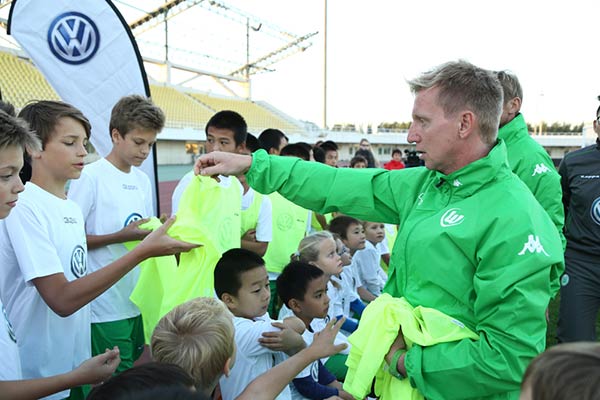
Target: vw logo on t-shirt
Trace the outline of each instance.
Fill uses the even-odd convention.
[[[50,25],[47,36],[48,44],[52,53],[60,60],[66,63],[75,65],[84,63],[91,59],[99,48],[100,38],[98,28],[90,18],[83,14],[78,12],[66,12],[57,16]]]
[[[591,208],[590,213],[592,219],[596,224],[600,225],[600,196],[593,201]]]
[[[71,272],[78,278],[86,275],[87,271],[86,261],[87,261],[86,257],[86,253],[85,249],[81,246],[77,245],[74,249],[72,253],[71,260]]]
[[[128,226],[130,223],[135,222],[144,218],[138,213],[131,213],[126,219],[124,225],[124,227]]]

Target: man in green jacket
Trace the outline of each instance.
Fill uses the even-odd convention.
[[[404,297],[411,305],[435,308],[477,333],[479,341],[467,339],[424,347],[416,345],[406,352],[401,331],[386,358],[398,379],[406,379],[428,399],[490,398],[497,399],[517,399],[522,375],[531,359],[545,349],[545,310],[552,294],[551,282],[556,282],[563,265],[561,242],[553,223],[525,185],[507,166],[505,143],[496,139],[502,107],[502,89],[495,74],[462,61],[444,64],[409,82],[415,98],[408,140],[415,144],[425,167],[391,171],[372,169],[337,169],[289,158],[267,156],[266,152],[256,152],[252,158],[211,153],[200,157],[195,172],[207,175],[222,173],[235,174],[245,172],[250,186],[263,193],[276,191],[301,206],[323,213],[337,211],[370,221],[379,221],[400,225],[390,263],[389,278],[384,291],[396,297]]]
[[[564,210],[562,202],[562,193],[560,176],[546,150],[529,135],[528,128],[523,116],[520,112],[523,96],[522,88],[516,75],[506,71],[498,71],[497,76],[502,86],[504,98],[503,110],[500,120],[500,128],[498,132],[498,138],[504,141],[507,149],[508,161],[512,170],[527,186],[549,215],[558,230],[564,249],[567,244],[563,233],[564,219]]]

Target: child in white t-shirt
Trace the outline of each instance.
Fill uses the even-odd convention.
[[[138,95],[130,95],[119,100],[112,109],[109,128],[113,146],[108,156],[86,166],[80,178],[72,181],[69,188],[68,197],[79,205],[84,216],[88,254],[88,271],[93,272],[99,270],[127,253],[124,243],[143,239],[150,231],[138,228],[153,215],[153,208],[151,184],[147,175],[138,168],[150,154],[158,133],[162,130],[166,119],[162,110],[149,99]],[[105,292],[91,302],[91,315],[92,355],[101,354],[104,350],[118,344],[121,352],[121,360],[117,373],[132,367],[134,362],[141,354],[144,344],[144,334],[140,311],[129,298],[137,283],[140,270],[136,267]]]
[[[377,296],[381,294],[387,280],[387,276],[380,266],[381,256],[375,246],[385,239],[385,231],[383,223],[378,223],[365,221],[363,224],[367,241],[365,243],[365,248],[357,251],[353,256],[353,264],[356,268],[356,271],[361,282],[372,295]]]
[[[321,269],[313,265],[299,261],[293,261],[285,267],[277,280],[278,293],[282,301],[304,324],[306,331],[303,335],[304,339],[307,343],[312,343],[314,332],[311,324],[314,318],[322,319],[326,317],[329,309],[329,298],[327,294],[327,285],[329,278]],[[307,399],[320,400],[338,396],[344,399],[353,400],[352,396],[343,390],[341,384],[336,378],[323,364],[321,360],[317,360],[304,369],[292,382],[292,399],[297,400]]]
[[[173,218],[151,234],[133,250],[101,270],[87,274],[87,247],[83,216],[77,204],[66,198],[65,187],[69,179],[78,179],[84,166],[87,143],[91,128],[90,123],[80,111],[68,104],[54,101],[40,101],[26,105],[20,114],[36,133],[42,144],[42,150],[33,151],[31,155],[32,176],[21,196],[19,205],[0,227],[0,263],[3,267],[0,288],[8,315],[18,338],[23,377],[28,379],[60,374],[71,370],[90,356],[90,302],[105,291],[140,262],[150,257],[187,251],[195,246],[175,240],[166,235],[166,230],[174,222]],[[72,391],[72,398],[84,398],[84,390],[78,388]],[[71,393],[67,390],[50,397],[56,399],[68,397]]]
[[[119,352],[117,347],[85,362],[79,368],[61,375],[29,380],[22,380],[22,374],[17,337],[1,300],[0,301],[0,371],[0,397],[10,399],[35,399],[81,385],[91,383],[98,383],[109,377],[114,371],[119,362]],[[17,204],[18,195],[25,189],[18,174],[24,164],[23,156],[25,149],[29,152],[40,150],[40,144],[38,138],[32,133],[24,123],[5,113],[0,110],[0,225]],[[55,357],[60,357],[61,354],[51,348],[43,350]],[[4,297],[4,293],[0,290],[0,298]],[[31,334],[36,337],[36,332]]]
[[[231,249],[223,254],[216,266],[214,273],[215,290],[218,298],[223,301],[234,316],[233,321],[235,333],[235,364],[229,375],[220,378],[220,386],[223,400],[233,400],[243,391],[250,382],[273,367],[277,360],[285,358],[283,352],[291,356],[306,346],[301,334],[304,330],[302,322],[293,316],[280,322],[271,320],[267,313],[270,297],[269,278],[262,258],[249,250],[241,249]],[[290,399],[290,391],[286,389],[276,399]]]
[[[272,205],[268,196],[256,192],[248,186],[244,175],[239,175],[238,179],[242,185],[244,192],[241,205],[241,247],[254,252],[263,258],[268,248],[269,242],[272,242]],[[248,133],[245,144],[245,149],[240,152],[244,154],[251,154],[260,148],[260,144],[254,135]]]

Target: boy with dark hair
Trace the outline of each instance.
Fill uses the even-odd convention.
[[[237,177],[243,188],[243,193],[241,205],[241,248],[253,251],[259,255],[264,256],[272,239],[272,205],[269,197],[255,191],[247,185],[244,174]],[[260,144],[257,138],[253,135],[248,133],[243,153],[250,154],[260,149]]]
[[[83,159],[87,153],[85,147],[89,138],[90,124],[80,111],[64,102],[41,101],[27,105],[21,112],[42,142],[42,149],[32,152],[32,180],[26,184],[18,207],[0,225],[0,263],[3,267],[1,290],[11,322],[20,341],[19,349],[24,378],[33,378],[63,373],[71,370],[90,356],[90,312],[88,304],[114,284],[140,262],[151,257],[187,251],[196,246],[174,240],[165,234],[175,219],[170,220],[150,235],[132,251],[98,271],[87,274],[87,247],[83,216],[77,204],[66,198],[65,187],[69,179],[78,179],[84,166]],[[84,398],[84,390],[78,388],[71,393],[72,398]],[[69,396],[68,389],[51,397],[57,399]]]
[[[325,153],[325,164],[333,167],[337,167],[338,160],[339,156],[338,151],[338,147],[336,143],[330,140],[320,143],[320,147]]]
[[[288,144],[281,150],[280,155],[283,156],[294,156],[302,159],[306,161],[310,161],[310,155],[309,151],[307,151],[305,147],[299,144]]]
[[[273,322],[268,315],[267,311],[271,295],[268,275],[262,258],[254,253],[244,249],[231,249],[223,254],[216,266],[214,273],[215,290],[218,298],[222,300],[234,316],[233,320],[236,346],[235,365],[230,374],[221,378],[220,383],[223,400],[234,400],[251,381],[274,366],[275,357],[280,358],[283,352],[291,356],[306,346],[301,335],[304,329],[303,323],[295,317],[288,318],[281,322]],[[286,388],[277,398],[282,399],[290,399],[290,390]]]
[[[384,164],[384,168],[388,170],[394,170],[401,169],[405,168],[405,165],[402,159],[402,151],[397,148],[392,151],[392,160]]]
[[[329,298],[327,294],[327,283],[329,279],[320,268],[304,262],[294,261],[287,265],[277,279],[277,289],[282,302],[303,322],[306,329],[303,336],[307,343],[312,343],[314,333],[311,327],[311,323],[314,318],[326,318],[329,308]],[[293,380],[292,399],[296,400],[307,399],[319,400],[329,398],[333,396],[338,396],[344,399],[353,400],[352,396],[343,390],[341,383],[336,380],[335,376],[328,371],[320,360],[317,360],[306,368]]]
[[[329,231],[336,234],[341,238],[344,245],[349,248],[353,257],[351,266],[347,267],[351,272],[354,288],[362,301],[369,302],[375,300],[376,296],[369,292],[360,278],[359,270],[354,257],[357,251],[365,249],[366,245],[366,236],[361,222],[353,217],[343,215],[335,218],[330,222]]]
[[[277,129],[266,129],[260,134],[258,138],[262,148],[270,154],[279,155],[282,148],[283,148],[288,144],[289,140],[285,134],[281,131]]]
[[[222,206],[205,215],[198,215],[198,219],[207,226],[215,226],[215,244],[218,250],[222,253],[232,248],[239,248],[241,244],[240,234],[241,228],[241,208],[243,188],[239,181],[236,177],[218,176],[218,190],[209,192],[213,196],[218,196],[218,203]],[[206,124],[206,149],[208,153],[216,151],[238,154],[244,151],[247,134],[247,124],[243,117],[234,111],[225,110],[215,113]],[[172,195],[172,214],[176,214],[181,197],[191,181],[195,179],[193,169],[183,177],[176,187]]]
[[[84,218],[88,251],[88,267],[91,272],[99,270],[127,253],[124,243],[143,239],[151,231],[138,228],[153,215],[151,183],[147,175],[138,168],[146,159],[151,152],[157,136],[164,126],[165,116],[161,109],[148,98],[137,95],[122,97],[113,107],[109,126],[113,147],[107,156],[86,166],[80,178],[71,182],[68,197],[80,206]],[[101,354],[105,349],[118,345],[121,351],[121,363],[116,372],[120,372],[132,367],[134,362],[142,353],[144,342],[142,318],[139,310],[129,298],[138,281],[140,270],[136,267],[91,303],[92,355]]]

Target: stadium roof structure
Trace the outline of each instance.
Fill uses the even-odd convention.
[[[278,62],[298,52],[302,52],[312,45],[311,39],[319,32],[293,33],[237,7],[230,2],[215,0],[112,0],[115,5],[129,24],[145,62],[146,70],[151,80],[155,82],[188,87],[218,94],[247,98],[251,98],[251,81],[253,75],[273,71],[273,66]],[[7,36],[4,28],[0,30],[0,46],[18,49],[19,47],[12,37]],[[11,1],[0,0],[0,24],[5,28]]]

